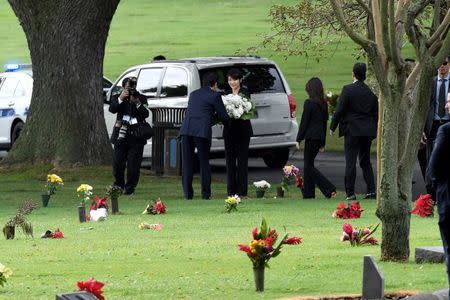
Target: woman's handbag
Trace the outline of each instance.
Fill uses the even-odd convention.
[[[154,131],[150,124],[145,121],[144,121],[136,124],[135,128],[133,130],[134,133],[136,138],[141,139],[145,139],[147,140],[153,137],[154,133]]]

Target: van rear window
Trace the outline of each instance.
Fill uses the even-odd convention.
[[[233,66],[210,68],[200,70],[200,78],[202,79],[205,74],[212,71],[218,75],[218,82],[219,88],[225,92],[226,94],[232,92],[227,81],[227,73],[230,68],[239,68],[243,73],[243,82],[242,86],[248,90],[250,94],[265,93],[286,93],[285,89],[279,73],[274,65],[244,65],[242,66]]]

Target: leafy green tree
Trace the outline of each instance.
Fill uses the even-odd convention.
[[[429,104],[432,78],[445,57],[450,54],[450,37],[448,33],[450,25],[450,1],[433,0],[302,0],[296,6],[276,5],[269,10],[273,27],[271,33],[264,36],[262,46],[272,45],[277,51],[290,55],[302,55],[320,57],[326,55],[325,48],[345,36],[349,37],[359,46],[366,58],[378,86],[379,100],[379,119],[377,145],[378,194],[376,214],[382,222],[381,259],[389,261],[407,261],[410,254],[409,242],[412,181],[412,174]],[[402,48],[409,43],[414,49],[417,61],[411,66],[402,55]]]
[[[7,164],[22,163],[42,163],[95,165],[107,163],[111,160],[112,153],[103,116],[102,83],[103,64],[105,45],[111,21],[120,0],[94,0],[88,1],[74,0],[44,1],[24,0],[8,0],[26,35],[32,63],[34,84],[31,104],[26,124],[19,139],[3,162]]]

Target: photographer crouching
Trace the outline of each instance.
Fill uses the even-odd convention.
[[[136,89],[137,80],[136,77],[126,77],[122,83],[123,91],[119,94],[112,97],[109,109],[110,113],[117,113],[116,121],[113,130],[111,141],[114,145],[114,151],[113,174],[115,178],[115,185],[122,188],[124,194],[129,195],[133,194],[139,180],[144,145],[147,143],[147,137],[143,137],[140,129],[142,124],[148,125],[145,120],[149,115],[149,110],[143,105],[147,105],[147,100],[145,96],[139,93]],[[125,184],[125,168],[127,168],[127,180]]]

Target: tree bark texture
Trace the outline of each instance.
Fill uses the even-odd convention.
[[[34,84],[31,104],[26,124],[19,139],[6,158],[7,164],[21,162],[38,163],[96,165],[109,163],[112,156],[111,146],[109,142],[103,112],[102,85],[103,64],[105,45],[111,21],[120,0],[94,0],[88,1],[74,0],[44,1],[26,0],[8,0],[25,32],[31,56]]]

